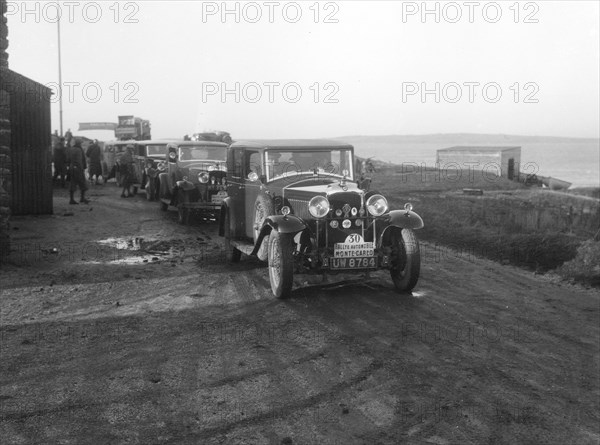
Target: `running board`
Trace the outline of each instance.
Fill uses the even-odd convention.
[[[231,240],[230,243],[232,246],[236,248],[243,253],[250,256],[254,249],[254,244],[250,242],[241,241],[237,240]]]

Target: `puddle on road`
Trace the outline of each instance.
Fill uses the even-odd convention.
[[[115,248],[121,250],[139,250],[144,239],[140,237],[134,238],[109,238],[102,240],[97,241],[98,244],[107,246]]]
[[[88,261],[87,264],[120,264],[133,265],[178,260],[182,261],[186,258],[191,257],[197,260],[200,257],[204,257],[209,249],[208,242],[204,237],[196,237],[196,239],[168,239],[146,238],[141,237],[119,238],[115,237],[97,241],[97,244],[113,250],[112,254],[110,258],[104,258],[108,261]],[[211,246],[212,250],[219,249],[219,246]]]

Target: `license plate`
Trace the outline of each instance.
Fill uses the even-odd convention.
[[[330,269],[368,269],[377,267],[377,257],[360,257],[358,258],[330,258]]]
[[[227,193],[223,191],[219,191],[218,193],[212,196],[211,201],[214,204],[222,204],[223,200],[227,197]]]
[[[360,242],[358,243],[336,243],[334,246],[334,258],[353,258],[370,257],[374,256],[374,242]]]

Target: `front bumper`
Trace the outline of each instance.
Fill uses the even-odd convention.
[[[183,192],[183,200],[177,204],[180,204],[187,209],[207,209],[216,210],[220,209],[222,202],[227,197],[226,186],[224,185],[210,184],[195,184],[188,181],[179,181],[175,187]]]

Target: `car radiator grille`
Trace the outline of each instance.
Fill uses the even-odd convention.
[[[298,217],[304,219],[310,219],[311,217],[308,208],[308,202],[303,200],[293,199],[288,200],[292,210],[292,213]]]

